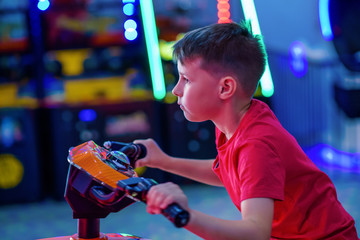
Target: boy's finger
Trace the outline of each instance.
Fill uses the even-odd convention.
[[[135,163],[135,168],[139,168],[140,167],[146,166],[146,162],[143,158],[142,160],[137,160]]]

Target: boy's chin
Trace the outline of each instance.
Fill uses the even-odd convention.
[[[208,120],[204,119],[206,120],[197,118],[196,117],[185,112],[183,112],[184,114],[184,116],[188,121],[193,122],[203,122]]]

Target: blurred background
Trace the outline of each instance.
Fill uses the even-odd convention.
[[[177,80],[177,69],[171,59],[171,46],[187,31],[210,24],[233,21],[251,20],[254,33],[262,33],[268,56],[268,67],[255,96],[268,104],[286,129],[292,134],[314,162],[332,178],[338,190],[339,198],[359,226],[360,216],[360,82],[360,0],[298,0],[290,1],[242,0],[50,0],[0,0],[0,229],[1,239],[32,239],[68,235],[76,233],[76,223],[72,218],[71,209],[63,199],[68,165],[67,158],[69,148],[91,140],[101,145],[106,140],[129,142],[139,138],[154,138],[167,154],[182,157],[215,158],[214,127],[211,122],[189,123],[183,116],[171,91]],[[162,217],[148,215],[142,203],[107,218],[103,229],[108,232],[127,232],[155,239],[198,239],[181,229],[176,229]],[[143,168],[138,170],[140,175],[153,178],[159,182],[173,181],[182,185],[191,199],[190,203],[211,214],[231,218],[239,217],[223,189],[202,186],[182,178],[156,170]]]

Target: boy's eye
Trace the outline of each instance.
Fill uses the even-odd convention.
[[[180,77],[179,81],[184,81],[186,83],[190,82],[189,81],[189,79],[182,75],[180,75]]]

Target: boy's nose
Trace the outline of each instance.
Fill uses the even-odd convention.
[[[172,90],[173,95],[178,96],[175,90],[176,85]]]
[[[175,96],[180,96],[180,93],[178,85],[180,84],[176,84],[173,89],[172,92]]]

